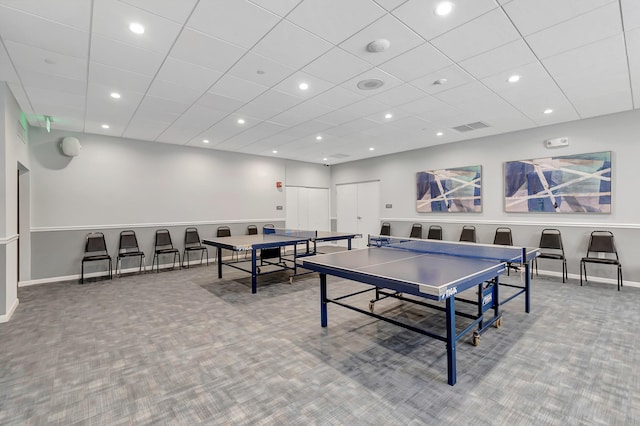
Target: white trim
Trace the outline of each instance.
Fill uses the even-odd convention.
[[[15,234],[7,237],[0,237],[0,244],[5,244],[3,245],[9,244],[14,241],[17,241],[19,238],[19,234]]]
[[[510,225],[515,226],[557,227],[594,228],[627,229],[640,229],[640,223],[588,222],[562,222],[540,221],[527,221],[507,220],[467,219],[461,220],[458,215],[456,219],[445,219],[440,217],[431,219],[423,218],[381,218],[380,222],[398,222],[421,223],[437,223],[464,224]]]
[[[253,219],[231,220],[205,221],[179,222],[155,223],[123,224],[95,225],[64,226],[54,227],[35,227],[31,228],[31,232],[47,232],[68,231],[85,230],[108,229],[152,228],[165,228],[179,226],[223,225],[222,224],[252,223],[256,222],[258,223],[285,222],[285,218],[271,218],[269,219]]]
[[[19,299],[16,299],[12,306],[9,310],[7,314],[1,315],[0,316],[0,323],[4,323],[10,321],[11,318],[17,308],[19,304]]]
[[[595,277],[589,276],[589,282],[595,282],[600,283],[611,284],[617,287],[617,279],[600,277]],[[556,277],[562,280],[562,272],[554,271],[543,270],[539,270],[539,275]],[[623,287],[631,287],[640,288],[640,283],[638,282],[623,280]],[[576,280],[579,282],[580,278],[580,274],[575,274],[569,273],[567,278]],[[534,273],[534,277],[532,280],[532,285],[535,285],[535,278],[537,274]],[[588,283],[583,283],[583,285],[588,286]]]

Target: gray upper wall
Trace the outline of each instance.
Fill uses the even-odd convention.
[[[640,110],[633,111],[465,141],[332,166],[332,187],[344,183],[377,180],[381,181],[380,214],[383,219],[472,221],[529,221],[538,222],[624,224],[637,225],[640,202],[637,195],[637,182],[635,178],[640,158]],[[506,161],[595,152],[612,150],[612,214],[602,214],[504,213],[504,189],[503,168]],[[416,208],[416,172],[422,171],[472,165],[482,165],[482,212],[473,214],[465,213],[417,213]],[[545,139],[569,136],[570,146],[550,150],[543,145]],[[332,213],[335,217],[335,191],[332,201]],[[393,204],[391,209],[384,208],[385,204]]]
[[[32,209],[31,228],[68,228],[79,227],[251,220],[277,220],[285,217],[284,212],[275,207],[285,205],[285,191],[276,189],[276,181],[282,181],[283,185],[329,187],[330,171],[322,165],[296,162],[273,158],[95,135],[58,132],[47,133],[40,129],[32,129],[30,139],[33,172],[31,181]],[[61,154],[59,144],[64,136],[77,136],[82,146],[79,156],[71,158]]]

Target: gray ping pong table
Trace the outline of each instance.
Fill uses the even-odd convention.
[[[321,327],[327,327],[328,321],[327,304],[333,303],[439,340],[446,343],[447,355],[448,383],[453,386],[456,382],[456,342],[473,330],[473,345],[479,344],[480,335],[493,325],[500,327],[502,316],[499,308],[519,295],[524,295],[526,312],[530,312],[530,263],[538,254],[538,250],[517,247],[378,236],[369,236],[369,248],[314,256],[303,260],[304,268],[320,273],[320,291]],[[387,298],[394,298],[446,312],[446,331],[444,335],[374,313],[375,302]],[[367,284],[374,287],[330,299],[327,294],[327,274]],[[500,283],[498,277],[506,271],[508,265],[520,264],[524,266],[523,285]],[[370,300],[369,311],[343,302],[347,298],[371,291],[375,291],[375,298]],[[477,314],[456,311],[457,301],[477,305]],[[472,321],[460,333],[456,333],[456,315]],[[473,300],[455,297],[470,288],[477,288],[477,297]],[[508,286],[516,289],[514,294],[500,300],[499,286]]]
[[[245,235],[204,239],[203,243],[217,248],[218,278],[222,278],[222,266],[225,265],[240,270],[251,273],[252,279],[252,293],[257,293],[257,277],[285,270],[292,270],[293,274],[289,278],[291,284],[294,276],[298,275],[299,258],[317,254],[317,246],[319,242],[347,241],[347,249],[351,250],[352,240],[360,234],[309,230],[282,229],[276,228],[263,228],[263,234]],[[223,262],[222,248],[236,252],[251,252],[250,269],[244,266],[249,260],[245,261],[238,258],[235,262],[232,257],[230,261]],[[293,254],[283,256],[280,250],[284,247],[293,247]],[[276,257],[265,256],[270,249],[276,251]],[[304,245],[301,251],[299,245]],[[260,250],[260,257],[257,255]]]

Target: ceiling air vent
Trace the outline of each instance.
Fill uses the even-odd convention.
[[[455,130],[459,132],[467,132],[480,129],[489,127],[490,126],[485,123],[481,122],[473,122],[475,123],[471,123],[453,127],[453,130]]]
[[[337,153],[339,154],[334,154],[329,156],[329,157],[339,159],[346,158],[350,156],[346,154]]]

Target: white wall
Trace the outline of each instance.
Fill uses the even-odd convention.
[[[231,226],[233,234],[245,234],[248,223],[260,226],[265,223],[284,225],[285,212],[275,207],[285,205],[285,193],[275,186],[279,180],[285,185],[328,187],[330,180],[330,170],[319,165],[213,150],[103,136],[32,129],[29,149],[32,157],[32,252],[33,262],[32,277],[35,282],[76,277],[80,270],[84,236],[91,231],[104,231],[110,252],[116,253],[119,233],[122,229],[134,228],[150,265],[154,230],[162,227],[170,229],[175,247],[181,248],[185,226],[198,226],[202,238],[213,236],[217,226],[223,224]],[[82,146],[80,155],[72,159],[60,153],[59,143],[64,136],[77,136]]]
[[[537,246],[541,229],[545,227],[561,228],[568,251],[570,272],[577,274],[579,258],[585,254],[589,231],[597,229],[607,229],[614,232],[623,263],[625,279],[640,282],[640,265],[634,261],[639,251],[637,241],[640,237],[640,223],[638,213],[640,209],[636,177],[640,156],[640,110],[617,114],[477,139],[332,166],[332,189],[338,184],[379,179],[381,183],[381,220],[392,222],[392,234],[408,235],[412,222],[440,224],[444,226],[445,239],[458,240],[462,223],[476,225],[480,233],[480,241],[491,243],[496,226],[504,225],[513,227],[515,244]],[[612,214],[505,213],[503,205],[503,165],[505,161],[612,150]],[[461,213],[417,213],[415,172],[420,171],[469,165],[482,165],[482,212],[477,214]],[[558,149],[546,149],[543,140],[562,136],[570,137],[570,147]],[[596,268],[596,272],[606,277],[616,277],[606,269]],[[332,215],[335,216],[335,198],[332,198]],[[393,204],[391,209],[385,208],[385,204]]]

